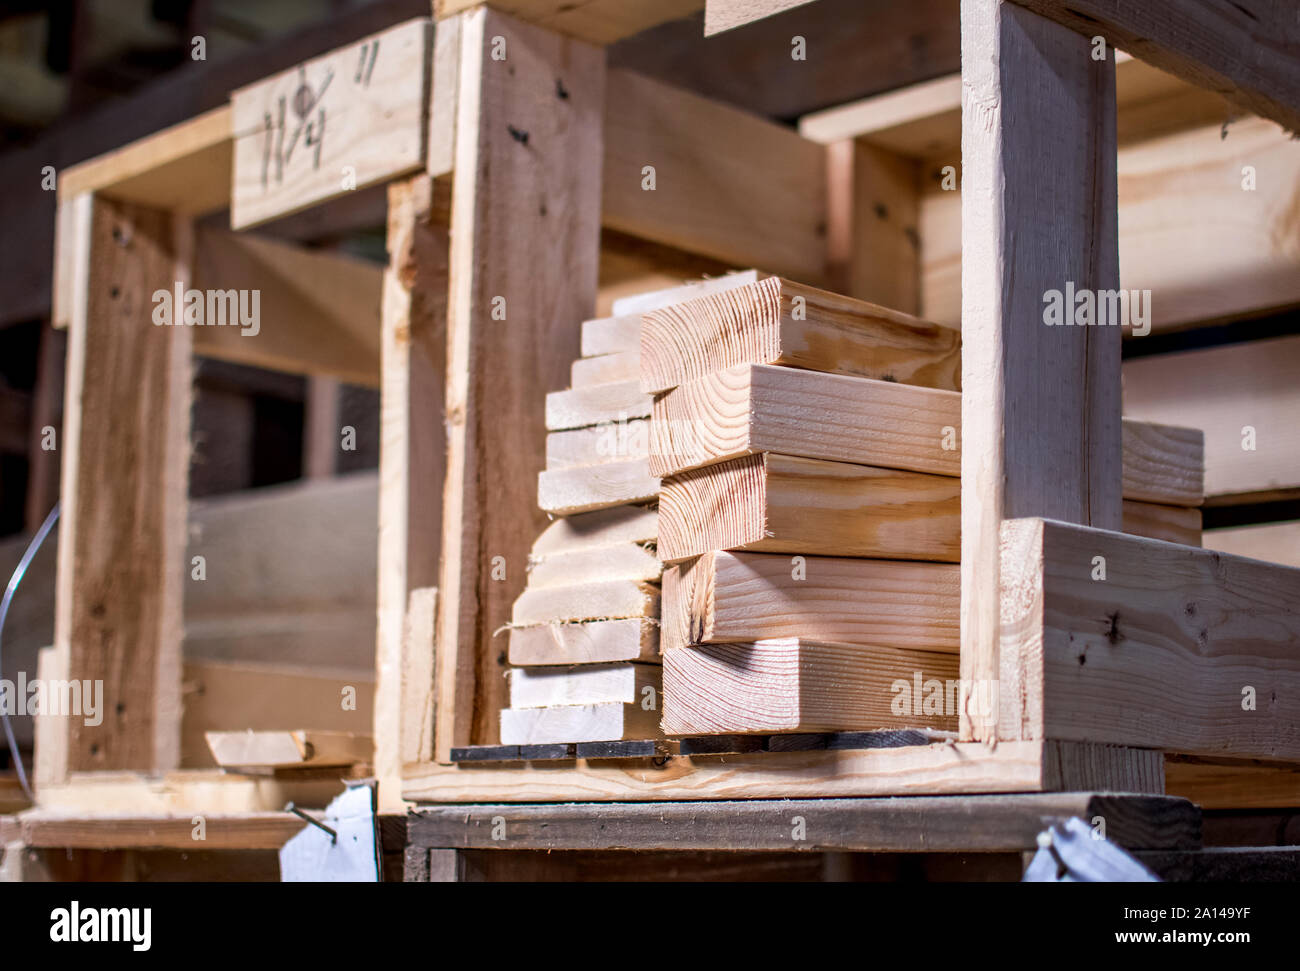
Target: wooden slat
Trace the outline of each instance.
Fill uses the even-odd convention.
[[[657,534],[657,512],[652,508],[622,506],[610,509],[566,517],[551,523],[533,544],[531,558],[537,559],[587,548],[625,543],[643,543],[655,541]]]
[[[705,7],[705,35],[709,36],[751,23],[809,3],[812,0],[707,0]]]
[[[630,618],[571,624],[551,624],[510,630],[509,660],[512,665],[580,664],[625,661],[658,662],[659,644],[658,628],[650,619]]]
[[[582,325],[581,342],[581,350],[583,357],[620,353],[639,353],[640,343],[640,312],[584,321]]]
[[[546,708],[502,709],[500,713],[500,733],[503,744],[543,744],[654,738],[659,736],[659,710],[644,710],[640,704],[603,704],[558,706]]]
[[[1125,417],[1121,422],[1122,476],[1122,494],[1125,499],[1179,506],[1198,506],[1203,502],[1205,457],[1204,432],[1198,427],[1191,428],[1145,422]]]
[[[577,428],[608,422],[614,422],[649,417],[652,403],[651,396],[642,392],[636,379],[627,381],[596,385],[552,392],[545,397],[546,429],[552,431]]]
[[[1122,508],[1122,531],[1132,535],[1192,546],[1202,546],[1202,516],[1201,509],[1133,501],[1125,499]]]
[[[961,482],[954,478],[797,458],[765,452],[665,479],[660,497],[659,555],[667,564],[719,549],[892,558],[957,562],[959,550]]]
[[[1044,327],[1042,295],[1071,281],[1079,288],[1112,289],[1119,283],[1115,217],[1115,113],[1113,61],[1092,61],[1088,39],[1001,0],[963,0],[962,236],[963,430],[961,536],[962,600],[962,678],[972,686],[998,680],[999,525],[1002,519],[1036,514],[1117,529],[1121,524],[1120,327]],[[962,737],[993,738],[997,724],[962,712]],[[1041,199],[1052,198],[1055,218],[1043,220]]]
[[[652,550],[635,543],[588,548],[545,557],[529,564],[528,585],[530,589],[612,580],[658,581],[663,568]]]
[[[793,638],[768,640],[747,644],[715,644],[669,650],[663,653],[663,729],[669,735],[846,730],[918,726],[955,731],[959,698],[958,659],[953,655],[876,646],[826,644]]]
[[[1237,555],[1300,568],[1300,522],[1281,523],[1212,530],[1203,534],[1203,545],[1207,548]]]
[[[575,388],[614,382],[635,381],[639,378],[639,343],[637,349],[575,360],[571,366],[570,377],[571,386]]]
[[[546,437],[547,471],[572,469],[637,460],[648,463],[650,455],[650,423],[648,419],[637,419],[629,421],[616,420],[593,426],[549,433]]]
[[[40,812],[23,816],[22,839],[25,846],[58,848],[67,850],[158,849],[194,851],[196,825],[193,815],[120,815],[111,817],[111,822],[101,817]],[[300,819],[285,812],[263,812],[237,815],[213,814],[204,816],[204,841],[199,844],[204,850],[277,850],[308,825]]]
[[[602,463],[594,466],[546,470],[539,473],[537,504],[542,510],[554,515],[569,515],[633,503],[653,501],[660,491],[660,479],[650,473],[647,459],[632,459]]]
[[[1165,760],[1166,783],[1169,794],[1189,799],[1205,809],[1259,809],[1270,808],[1291,809],[1300,804],[1300,769],[1290,766],[1249,763],[1226,764],[1176,755]]]
[[[666,288],[627,295],[613,302],[611,310],[617,316],[630,316],[637,321],[635,334],[631,335],[630,349],[640,351],[639,333],[639,319],[645,313],[687,301],[755,283],[767,277],[768,273],[753,269],[748,269],[691,280]]]
[[[1300,335],[1133,359],[1124,363],[1126,412],[1151,421],[1176,421],[1205,429],[1205,492],[1210,498],[1300,488],[1300,428],[1295,420],[1300,411],[1300,390],[1294,378],[1300,365]]]
[[[452,745],[493,742],[504,683],[500,654],[488,638],[509,619],[511,605],[522,589],[528,550],[546,523],[536,504],[536,474],[545,466],[541,422],[488,421],[485,415],[535,415],[545,394],[565,386],[571,361],[578,356],[580,322],[594,313],[600,218],[599,197],[605,77],[603,51],[481,8],[464,14],[452,211],[447,404],[448,448],[438,645],[437,752],[445,760]],[[504,296],[510,321],[528,322],[528,340],[502,340],[500,327],[490,327],[494,297]],[[489,48],[497,35],[506,39],[509,61],[492,61]],[[504,558],[506,580],[493,578],[494,557]],[[511,129],[530,133],[527,146],[511,134]],[[569,96],[557,98],[557,79]]]
[[[225,768],[241,767],[278,769],[284,768],[338,767],[370,762],[374,750],[372,736],[347,733],[310,730],[210,731],[206,733],[207,742],[217,764]]]
[[[525,590],[515,602],[511,621],[513,625],[526,626],[548,623],[658,616],[659,592],[656,586],[636,580],[607,580],[601,582],[567,586],[558,586]]]
[[[609,70],[605,123],[603,226],[738,266],[756,266],[816,283],[823,279],[825,268],[826,159],[824,147],[801,138],[796,132],[760,117],[628,71]],[[646,189],[647,166],[654,166],[654,190]],[[720,136],[728,144],[725,156],[718,154]]]
[[[1002,531],[1004,588],[1001,609],[1004,620],[1001,695],[1010,702],[998,731],[1005,738],[1048,738],[1140,746],[1181,753],[1249,758],[1293,759],[1300,755],[1300,659],[1294,650],[1300,635],[1300,570],[1212,552],[1051,521],[1026,519],[1007,522]],[[1095,579],[1099,557],[1104,558],[1105,580]]]
[[[1235,0],[1231,4],[1213,0],[1181,0],[1159,7],[1108,0],[1014,0],[1089,38],[1099,34],[1128,52],[1204,88],[1221,93],[1245,111],[1273,119],[1291,131],[1300,131],[1300,66],[1292,55],[1300,39],[1300,26],[1290,5],[1272,0]]]
[[[185,218],[130,204],[84,196],[90,232],[86,273],[75,280],[68,355],[63,437],[62,504],[52,676],[103,682],[103,724],[92,728],[76,717],[44,735],[42,778],[59,782],[69,771],[98,768],[162,770],[176,766],[180,752],[180,660],[187,482],[191,331],[184,327],[151,325],[152,293],[188,276],[193,232]]]
[[[576,4],[568,0],[499,0],[494,6],[525,21],[543,26],[558,33],[598,44],[608,44],[664,22],[691,14],[704,6],[703,0],[595,0]],[[441,19],[476,6],[479,0],[435,0],[436,16]]]
[[[641,388],[648,392],[661,392],[714,371],[742,364],[776,364],[956,390],[960,365],[959,334],[911,316],[771,276],[761,281],[646,313],[643,319],[641,339]]]
[[[958,571],[955,565],[812,556],[793,557],[769,554],[713,552],[669,569],[663,577],[661,638],[665,650],[700,643],[721,643],[797,637],[836,643],[885,646],[957,654],[959,645],[958,611],[959,607]]]
[[[231,99],[235,137],[231,226],[238,230],[283,216],[350,191],[379,183],[425,167],[431,27],[429,20],[417,18],[234,92]]]
[[[509,671],[511,707],[517,709],[555,706],[618,703],[625,704],[640,703],[648,688],[651,699],[657,699],[660,692],[660,673],[658,665],[616,664],[612,665],[588,665],[534,669],[519,668]]]

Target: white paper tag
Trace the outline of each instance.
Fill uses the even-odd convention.
[[[1038,836],[1039,849],[1024,873],[1022,882],[1160,882],[1158,877],[1120,847],[1094,835],[1093,831],[1082,819],[1075,817],[1053,825]]]
[[[378,882],[379,876],[375,834],[374,791],[370,785],[360,785],[349,788],[326,808],[323,822],[338,833],[336,840],[319,827],[308,824],[281,848],[279,856],[282,882]]]

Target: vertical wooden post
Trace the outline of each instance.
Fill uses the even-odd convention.
[[[444,424],[448,247],[445,192],[440,200],[433,180],[422,174],[389,186],[388,245],[390,264],[385,273],[382,299],[380,501],[379,514],[377,672],[375,715],[376,770],[381,810],[400,807],[400,778],[403,759],[403,719],[404,635],[408,597],[412,590],[436,585],[442,534],[442,500],[446,463],[446,439]]]
[[[999,680],[999,525],[1004,518],[1038,516],[1118,530],[1121,522],[1120,381],[1120,328],[1116,326],[1048,326],[1044,321],[1045,295],[1050,291],[1118,288],[1114,51],[1096,61],[1090,39],[1003,0],[962,0],[963,85],[962,284],[963,367],[961,672],[966,684]],[[988,739],[999,736],[998,711],[975,711],[979,691],[968,694],[961,715],[962,737]],[[1019,737],[1015,726],[1002,726],[1002,737]]]
[[[56,781],[80,769],[165,770],[178,765],[180,746],[180,671],[189,449],[191,332],[187,326],[156,326],[154,294],[161,289],[174,296],[178,279],[188,289],[192,224],[161,210],[86,196],[76,202],[88,208],[86,238],[80,240],[70,328],[63,441],[62,504],[56,597],[54,677],[103,684],[102,724],[89,726],[80,714],[63,720],[67,730],[37,735],[46,744],[38,755],[41,781]],[[173,320],[181,321],[181,308],[172,307]]]
[[[547,519],[537,508],[537,474],[544,466],[544,394],[567,386],[569,364],[578,355],[580,321],[594,313],[600,221],[605,63],[603,50],[481,7],[462,15],[452,203],[447,406],[448,467],[438,631],[437,756],[446,762],[451,745],[494,742],[498,736],[498,711],[505,701],[505,640],[493,635],[509,621],[512,603],[524,586],[527,554]]]
[[[310,375],[307,380],[303,440],[303,477],[311,479],[329,478],[335,474],[340,446],[339,408],[340,382],[336,379],[319,375]]]

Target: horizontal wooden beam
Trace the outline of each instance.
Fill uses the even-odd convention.
[[[1274,759],[1300,759],[1300,655],[1295,650],[1300,634],[1300,569],[1042,519],[1019,519],[1002,524],[1001,738],[1054,739],[1127,745],[1204,756]]]
[[[707,0],[705,7],[705,35],[710,36],[760,20],[812,2],[812,0]]]
[[[277,850],[307,825],[295,816],[282,812],[203,815],[203,842],[196,841],[196,824],[194,815],[115,815],[110,822],[92,815],[75,816],[64,813],[35,812],[24,815],[21,825],[24,846],[70,849],[113,850],[117,849],[230,850]]]
[[[345,732],[314,730],[249,730],[210,731],[206,733],[207,743],[217,764],[224,768],[292,769],[338,767],[369,763],[373,757],[374,746],[372,736]]]
[[[1300,132],[1300,61],[1294,54],[1300,42],[1300,23],[1293,5],[1275,0],[1174,0],[1161,4],[1132,3],[1125,0],[1013,0],[1088,37],[1104,35],[1109,43],[1188,81],[1222,94],[1245,111],[1273,119],[1292,132]]]
[[[492,6],[521,20],[542,26],[561,34],[597,44],[608,44],[656,25],[694,13],[704,7],[704,0],[592,0],[576,3],[571,0],[493,0]],[[435,15],[441,20],[481,4],[483,0],[434,0]]]

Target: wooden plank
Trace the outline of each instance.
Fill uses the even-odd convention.
[[[376,659],[380,703],[376,731],[383,760],[378,804],[395,809],[401,798],[394,781],[401,768],[392,743],[406,755],[428,748],[422,738],[432,738],[432,725],[424,725],[413,738],[404,720],[409,715],[423,718],[431,712],[432,701],[423,693],[432,686],[433,632],[418,625],[432,621],[428,596],[420,604],[420,614],[407,617],[408,604],[415,591],[436,585],[444,536],[443,519],[448,437],[443,417],[447,398],[447,286],[449,267],[449,241],[442,215],[446,209],[431,178],[421,175],[390,185],[387,236],[390,263],[383,276],[378,552]]]
[[[917,796],[895,799],[857,799],[713,802],[705,806],[693,802],[611,806],[593,803],[525,806],[502,804],[466,808],[428,807],[417,810],[409,821],[411,843],[422,846],[500,848],[492,839],[495,816],[504,818],[512,846],[556,851],[615,846],[638,851],[677,849],[738,851],[760,849],[812,852],[828,849],[861,852],[987,852],[1035,849],[1045,820],[1105,817],[1108,840],[1127,848],[1191,849],[1200,845],[1201,821],[1199,809],[1184,799],[1146,795],[1111,795],[1082,792],[1055,794],[978,795],[955,798]],[[795,839],[792,828],[795,817],[804,819],[807,839]]]
[[[520,668],[509,671],[511,707],[516,709],[571,705],[616,704],[639,704],[647,694],[656,702],[660,692],[660,671],[658,665],[616,664],[534,669]]]
[[[663,725],[666,735],[676,735],[844,730],[919,726],[955,731],[959,704],[958,659],[953,655],[877,646],[828,644],[787,637],[744,644],[714,644],[668,650],[663,653]]]
[[[631,333],[629,325],[623,325],[630,340],[626,349],[636,350],[639,354],[640,317],[645,313],[690,300],[755,283],[769,275],[763,271],[750,269],[737,271],[687,282],[657,290],[640,292],[626,296],[613,302],[611,312],[617,316],[631,317],[637,321],[635,334]]]
[[[1000,0],[963,0],[962,233],[963,433],[961,535],[962,597],[962,679],[973,686],[998,680],[999,525],[1002,519],[1035,514],[1111,528],[1121,526],[1120,327],[1051,327],[1043,325],[1043,294],[1072,282],[1079,289],[1115,289],[1119,277],[1115,217],[1115,114],[1113,61],[1092,61],[1088,39]],[[964,738],[995,738],[996,722],[962,713]],[[1059,217],[1044,221],[1039,199],[1050,198]]]
[[[509,660],[512,665],[536,665],[579,664],[626,661],[658,662],[659,646],[658,627],[649,619],[631,618],[571,624],[554,624],[512,629],[509,635]]]
[[[737,266],[756,266],[816,283],[823,281],[825,270],[826,157],[824,147],[803,139],[794,131],[747,112],[629,71],[610,69],[608,82],[603,200],[603,226]],[[724,156],[717,152],[719,133],[724,133],[728,149]],[[653,190],[650,186],[647,166],[653,166]]]
[[[640,343],[640,312],[583,321],[581,335],[581,349],[583,357],[621,353],[639,353]]]
[[[954,331],[907,315],[772,276],[749,286],[730,289],[645,314],[641,339],[641,388],[654,394],[723,368],[744,364],[775,364],[957,390],[960,365],[959,335]]]
[[[766,18],[809,3],[812,0],[707,0],[705,7],[704,33],[707,37]]]
[[[430,98],[427,173],[434,178],[448,176],[455,170],[456,114],[459,97],[460,54],[462,17],[450,16],[435,25]]]
[[[480,420],[482,414],[532,415],[546,393],[563,387],[579,344],[579,322],[594,313],[600,210],[599,198],[604,92],[604,52],[515,21],[495,11],[477,8],[462,21],[461,67],[452,211],[447,396],[448,456],[438,645],[437,751],[445,759],[452,745],[494,742],[504,678],[489,636],[508,619],[511,605],[523,587],[525,557],[546,521],[536,505],[535,476],[544,466],[544,441],[539,422]],[[512,321],[528,321],[529,340],[501,341],[491,322],[493,299],[503,295]],[[489,48],[495,36],[505,38],[510,61],[492,61]],[[506,563],[506,581],[492,577],[496,556]],[[509,131],[529,132],[526,146]],[[569,97],[557,97],[557,77]]]
[[[546,512],[557,515],[568,515],[633,503],[652,501],[659,495],[660,479],[650,474],[647,459],[633,459],[592,465],[539,472],[537,505]]]
[[[577,4],[563,0],[499,0],[494,6],[527,22],[543,26],[560,34],[603,45],[634,34],[661,23],[685,16],[702,8],[704,0],[598,0]],[[479,0],[435,0],[435,11],[441,29],[442,19],[476,6]]]
[[[360,763],[368,764],[374,755],[373,738],[368,735],[355,735],[350,733],[307,730],[247,731],[208,731],[206,739],[215,760],[222,768],[296,768],[349,766]]]
[[[1300,411],[1300,391],[1293,378],[1300,365],[1300,335],[1132,359],[1124,363],[1126,411],[1136,416],[1154,421],[1175,420],[1205,429],[1205,495],[1215,497],[1300,487],[1300,430],[1294,418]]]
[[[640,703],[630,704],[609,703],[605,704],[555,706],[546,708],[504,709],[500,710],[500,734],[504,744],[541,744],[654,738],[659,736],[659,713],[657,709],[645,710]]]
[[[647,474],[650,455],[650,423],[646,418],[628,421],[616,420],[593,426],[549,433],[546,438],[547,471],[580,468],[639,459],[646,464]]]
[[[1274,120],[1291,131],[1300,131],[1300,67],[1291,55],[1300,35],[1293,8],[1270,0],[1243,0],[1229,4],[1208,0],[1180,0],[1170,9],[1157,9],[1110,0],[1014,0],[1020,4],[1088,37],[1104,35],[1109,42],[1148,62],[1200,86],[1223,94],[1242,110]]]
[[[559,519],[550,524],[533,545],[531,558],[537,559],[587,548],[632,543],[653,542],[657,536],[657,513],[654,508],[622,506],[610,509],[575,515]]]
[[[436,624],[437,590],[432,588],[418,588],[411,592],[407,610],[401,666],[401,698],[399,707],[400,723],[398,735],[400,761],[391,766],[396,778],[400,778],[401,765],[408,762],[426,761],[432,758],[435,648],[434,637]],[[385,764],[380,759],[391,739],[377,735],[376,769]],[[394,790],[395,795],[401,794],[399,784]],[[383,751],[378,747],[381,740],[384,745]],[[385,731],[391,731],[390,726],[384,725]]]
[[[647,583],[630,580],[608,580],[602,582],[563,587],[551,587],[525,590],[515,602],[511,623],[520,627],[555,622],[565,622],[658,616],[659,592],[657,587]]]
[[[1289,809],[1300,805],[1300,770],[1293,766],[1247,762],[1226,763],[1183,756],[1171,756],[1165,762],[1167,792],[1191,800],[1205,809]]]
[[[765,452],[665,479],[660,497],[658,555],[667,564],[719,549],[928,560],[957,562],[959,549],[961,481],[955,478],[790,457]]]
[[[131,814],[113,816],[110,824],[102,817],[69,815],[43,811],[24,815],[22,822],[23,843],[31,847],[96,850],[131,848],[194,851],[197,846],[205,850],[277,850],[308,824],[285,812],[242,813],[237,815],[217,814],[204,815],[204,840],[200,843],[195,840],[196,823],[192,814],[174,815]]]
[[[1282,523],[1212,530],[1203,534],[1203,544],[1206,548],[1289,566],[1300,567],[1300,522]]]
[[[1024,518],[1003,525],[1003,635],[1002,697],[1015,703],[1004,715],[999,731],[1003,738],[1046,738],[1133,745],[1198,755],[1294,759],[1300,750],[1295,699],[1300,698],[1300,661],[1294,649],[1300,632],[1300,570],[1198,549],[1051,521]],[[1092,579],[1104,557],[1105,581]]]
[[[84,193],[98,193],[110,199],[198,216],[230,206],[232,154],[232,108],[224,105],[62,171],[59,180],[60,203]]]
[[[355,189],[364,188],[425,167],[431,30],[429,20],[416,18],[232,93],[231,102],[235,137],[231,227],[240,230],[297,211]]]
[[[365,261],[245,234],[237,234],[208,226],[197,229],[194,272],[190,287],[209,294],[207,304],[228,313],[216,318],[216,325],[193,328],[194,351],[198,355],[291,373],[328,376],[365,387],[380,384],[380,299],[383,287],[381,270]],[[235,313],[236,304],[219,295],[238,296],[239,291],[246,292],[257,319],[250,325]],[[214,315],[209,312],[205,323],[212,323]]]
[[[577,550],[567,553],[548,556],[530,563],[527,586],[531,589],[613,580],[658,581],[663,568],[653,551],[633,542],[619,545]]]
[[[655,399],[650,427],[650,471],[659,476],[670,475],[755,452],[771,451],[789,455],[956,476],[961,468],[958,434],[962,399],[958,393],[849,376],[762,365],[738,365],[686,382]]]
[[[666,571],[662,591],[662,638],[665,651],[691,644],[740,642],[798,637],[835,643],[873,645],[957,654],[959,645],[959,602],[958,569],[955,565],[815,556],[792,557],[768,554],[712,552]]]
[[[632,419],[650,417],[652,398],[641,391],[636,380],[550,392],[546,397],[546,428],[550,431],[578,428],[608,422],[626,421]]]
[[[1125,417],[1121,423],[1122,475],[1122,494],[1124,499],[1178,506],[1200,506],[1204,495],[1204,432],[1198,427],[1191,428],[1145,422]]]
[[[1132,501],[1125,499],[1122,508],[1122,531],[1132,535],[1192,546],[1202,546],[1202,516],[1201,509]]]
[[[70,771],[92,768],[168,769],[178,764],[180,745],[181,586],[184,567],[191,332],[184,327],[150,325],[151,294],[189,276],[192,237],[189,223],[153,209],[84,196],[91,209],[88,272],[75,280],[67,369],[62,482],[63,502],[56,599],[55,653],[51,660],[52,676],[103,682],[102,724],[91,729],[84,718],[71,718],[44,737],[63,736],[40,754],[43,779],[58,781]]]
[[[639,377],[639,335],[636,349],[575,360],[571,366],[570,385],[575,388],[617,382],[636,381]]]

